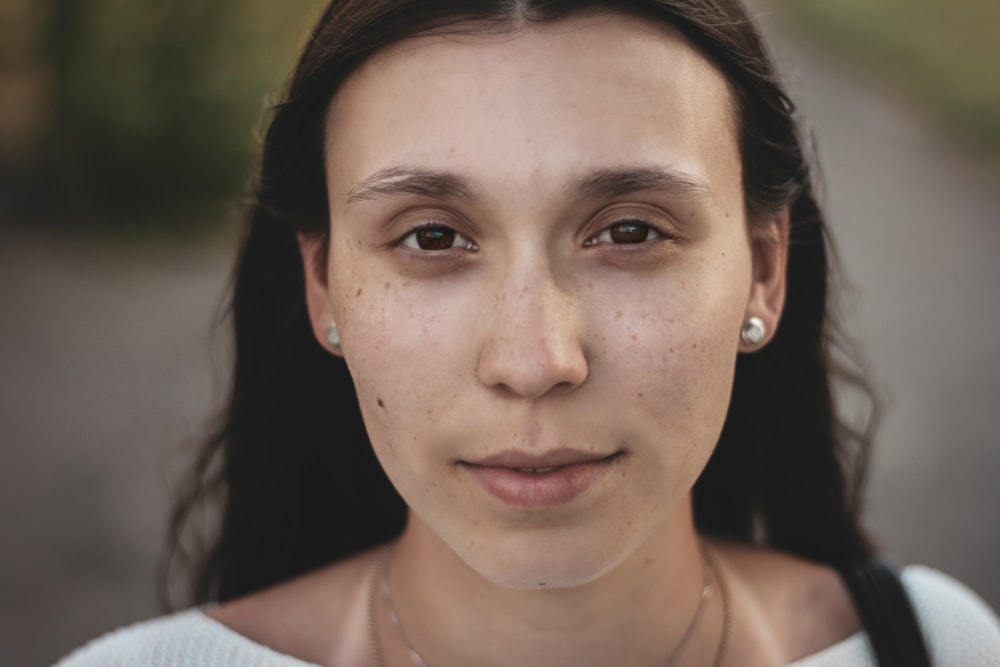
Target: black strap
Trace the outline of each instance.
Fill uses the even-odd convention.
[[[843,569],[841,574],[855,604],[873,648],[879,667],[931,667],[931,662],[917,618],[895,569],[883,560],[873,556],[867,560]]]

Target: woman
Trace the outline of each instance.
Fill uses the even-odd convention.
[[[735,0],[594,2],[445,2],[337,0],[326,9],[269,128],[234,291],[237,364],[227,420],[203,453],[197,482],[174,522],[176,536],[195,507],[220,491],[225,501],[223,524],[198,581],[198,600],[221,602],[116,633],[71,656],[64,664],[247,665],[872,665],[884,635],[850,572],[877,572],[856,514],[867,436],[838,421],[831,402],[831,373],[825,230],[789,104],[744,8]],[[924,640],[937,664],[988,665],[1000,660],[1000,631],[993,613],[961,586],[930,570],[910,568],[902,578],[923,630],[897,643],[916,656]]]

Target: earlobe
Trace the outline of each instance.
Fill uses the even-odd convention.
[[[753,280],[743,324],[740,333],[741,340],[740,352],[750,352],[762,348],[773,336],[778,326],[783,309],[786,295],[788,250],[790,227],[789,207],[785,206],[771,217],[752,237],[753,251]]]
[[[325,245],[318,237],[298,234],[298,242],[303,265],[306,303],[314,335],[319,344],[333,354],[340,356],[339,333],[336,338],[337,344],[333,344],[330,331],[337,332],[330,301],[328,279],[324,261]]]

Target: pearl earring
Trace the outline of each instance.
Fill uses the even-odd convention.
[[[327,341],[334,349],[340,349],[341,341],[340,335],[335,324],[331,323],[327,329]]]
[[[762,343],[766,336],[766,329],[762,320],[758,317],[754,316],[747,319],[741,330],[741,339],[748,345],[756,347]]]

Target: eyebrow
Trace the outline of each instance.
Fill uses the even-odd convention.
[[[394,167],[379,171],[353,186],[347,196],[347,203],[352,204],[360,201],[386,198],[400,194],[413,194],[442,200],[449,199],[460,199],[471,200],[475,198],[473,191],[464,179],[451,173],[416,168]]]
[[[658,192],[681,198],[695,201],[715,198],[715,194],[707,183],[693,175],[669,167],[657,165],[636,165],[602,169],[588,173],[578,178],[571,186],[571,191],[592,198],[612,198],[644,191]]]
[[[704,181],[690,174],[669,167],[657,165],[633,165],[594,170],[573,180],[568,187],[568,195],[607,199],[644,191],[658,192],[685,199],[696,201],[715,198],[714,192]],[[466,179],[453,173],[411,167],[394,167],[381,170],[354,185],[347,195],[347,203],[387,198],[401,194],[412,194],[440,200],[454,199],[473,200],[478,197]]]

